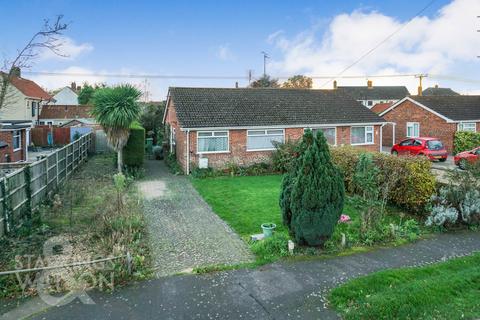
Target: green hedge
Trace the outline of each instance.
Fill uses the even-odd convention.
[[[480,133],[466,132],[462,131],[458,131],[455,135],[454,144],[454,150],[455,154],[465,151],[473,149],[479,146],[480,146]]]
[[[145,129],[136,123],[131,126],[130,135],[127,143],[123,150],[123,155],[124,165],[128,167],[140,167],[143,165],[145,153]]]
[[[380,171],[378,184],[379,183],[380,189],[388,187],[388,200],[394,204],[412,211],[412,213],[424,214],[426,206],[430,200],[436,189],[435,177],[431,174],[431,164],[427,159],[416,157],[394,157],[388,154],[373,152],[373,159]],[[333,147],[331,153],[333,162],[343,170],[346,190],[350,193],[356,193],[355,187],[353,181],[356,165],[360,155],[364,151],[351,147]]]

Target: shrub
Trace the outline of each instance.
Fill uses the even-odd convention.
[[[175,153],[168,153],[168,154],[165,158],[165,163],[172,173],[177,175],[179,174],[183,174],[183,170],[177,160],[176,155]]]
[[[286,223],[295,239],[300,245],[305,244],[313,246],[323,245],[332,235],[343,208],[345,192],[342,174],[330,159],[330,154],[326,140],[321,130],[315,138],[311,131],[307,130],[303,137],[298,158],[292,164],[291,171],[286,174],[291,176],[283,180],[280,202],[284,218],[291,216],[290,222]]]
[[[373,161],[379,169],[378,183],[381,197],[390,202],[414,212],[422,214],[425,212],[425,208],[435,191],[435,178],[430,171],[431,164],[428,160],[417,157],[393,157],[387,154],[383,154],[374,152],[372,156]],[[343,170],[345,185],[347,191],[352,194],[358,193],[354,180],[356,172],[356,165],[363,151],[351,147],[336,147],[331,149],[332,161]]]
[[[123,150],[123,155],[124,165],[128,167],[141,167],[143,164],[145,153],[145,129],[138,124],[139,123],[134,123],[130,129],[130,135],[128,141]]]
[[[454,152],[455,154],[461,152],[473,149],[479,146],[480,146],[480,133],[479,133],[459,131],[455,133],[454,144]]]
[[[299,153],[299,144],[298,140],[288,140],[287,142],[283,143],[274,142],[275,148],[276,149],[272,154],[272,158],[273,170],[284,173],[290,170],[293,159],[297,157]]]
[[[462,172],[456,171],[452,171],[449,178],[450,183],[441,187],[437,195],[432,196],[432,205],[431,213],[426,222],[426,226],[448,226],[456,223],[477,224],[480,220],[480,181],[474,171],[466,171]]]

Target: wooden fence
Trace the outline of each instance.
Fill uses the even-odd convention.
[[[11,173],[0,179],[0,237],[7,235],[25,222],[31,221],[32,217],[32,212],[48,195],[69,178],[75,170],[87,157],[92,144],[92,133],[83,136],[77,140],[50,154],[46,158],[30,164],[16,171]]]

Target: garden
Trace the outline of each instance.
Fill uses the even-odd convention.
[[[381,245],[397,245],[415,240],[431,232],[424,222],[426,215],[425,207],[435,190],[435,181],[430,172],[430,163],[422,159],[396,158],[385,155],[363,152],[346,147],[328,149],[323,136],[315,137],[310,133],[310,143],[289,142],[278,146],[273,156],[273,164],[259,164],[246,168],[241,168],[231,165],[224,171],[194,169],[192,183],[217,214],[224,220],[246,241],[257,256],[257,264],[267,263],[282,258],[296,259],[335,254],[345,254],[364,250]],[[262,232],[260,226],[264,223],[273,223],[276,227],[273,236],[260,241],[252,241],[251,236]],[[285,196],[293,186],[288,180],[302,181],[296,184],[298,195],[293,197]],[[292,218],[291,208],[296,207],[298,211],[306,210],[307,216],[303,218]],[[297,235],[315,223],[310,240]],[[303,219],[307,222],[296,230],[291,226]],[[292,198],[299,199],[304,203],[284,205]],[[290,253],[288,249],[288,240],[295,242],[295,248]],[[314,234],[325,227],[324,234]],[[309,176],[301,176],[302,172],[309,172]],[[334,208],[328,206],[336,201]],[[299,174],[292,178],[292,172]]]

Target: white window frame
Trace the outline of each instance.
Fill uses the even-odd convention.
[[[416,138],[420,137],[420,123],[418,122],[407,122],[406,125],[406,137],[409,138]],[[415,131],[414,129],[416,124],[417,126],[418,124],[418,135],[415,135],[415,132],[414,133],[414,135],[410,136],[409,136],[408,132],[410,126],[413,130],[411,131]]]
[[[316,127],[304,128],[304,133],[306,129],[307,130],[311,130],[313,133],[313,130],[324,129],[334,129],[335,131],[335,143],[333,145],[329,144],[327,139],[327,144],[331,146],[337,146],[337,127],[330,126],[332,127]]]
[[[210,130],[206,131],[197,131],[196,137],[197,141],[197,154],[212,154],[225,153],[229,153],[230,151],[230,137],[229,130],[217,130],[211,131],[213,130]],[[223,151],[200,151],[199,148],[199,139],[206,139],[210,138],[210,137],[200,137],[199,133],[211,133],[211,137],[212,138],[219,138],[214,136],[214,134],[220,132],[225,132],[227,133],[226,138],[227,136],[227,150]]]
[[[365,145],[374,145],[375,143],[375,130],[374,126],[353,126],[351,127],[350,128],[350,145],[354,146]],[[352,134],[353,128],[365,128],[364,139],[365,142],[361,143],[352,143]],[[372,142],[367,142],[367,133],[372,133]]]
[[[17,148],[13,148],[14,153],[15,152],[21,150],[22,150],[22,135],[21,130],[14,130],[12,133],[12,147],[14,146],[14,142],[17,137],[18,137],[19,143],[19,147]]]
[[[474,132],[477,132],[477,129],[476,122],[459,122],[457,126],[457,131]],[[473,131],[471,129],[467,130],[465,130],[465,125],[473,126]]]
[[[247,152],[262,151],[271,151],[277,149],[274,147],[270,148],[250,149],[248,147],[248,137],[251,136],[279,136],[279,134],[268,134],[269,129],[270,130],[282,130],[283,142],[285,142],[285,129],[273,128],[262,129],[257,129],[247,130],[247,135],[246,150]],[[252,134],[249,132],[253,132],[256,131],[262,131],[265,133],[261,134]]]

